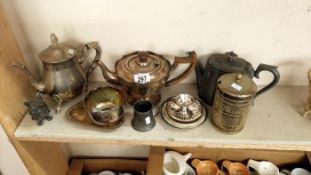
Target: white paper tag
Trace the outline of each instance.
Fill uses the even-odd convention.
[[[68,53],[73,55],[75,51],[76,50],[70,49],[68,49]]]
[[[145,118],[146,124],[150,124],[151,120],[150,121],[150,117],[146,117],[148,118]]]
[[[241,86],[235,83],[232,83],[231,86],[233,88],[236,90],[240,91],[242,88]]]
[[[137,73],[139,74],[134,74],[134,81],[138,83],[143,84],[150,82],[150,74],[148,73]]]

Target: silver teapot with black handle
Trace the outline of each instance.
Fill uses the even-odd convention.
[[[50,36],[51,41],[51,45],[40,53],[39,57],[42,62],[43,66],[43,73],[41,79],[41,81],[37,81],[32,74],[22,63],[16,62],[11,63],[11,66],[18,68],[24,71],[28,77],[32,85],[37,91],[41,93],[50,95],[57,104],[56,113],[60,112],[62,102],[69,100],[79,95],[82,91],[84,85],[87,81],[87,77],[93,70],[99,60],[100,54],[101,51],[97,42],[93,42],[83,45],[81,48],[77,49],[67,46],[67,45],[58,43],[58,39],[55,34],[52,33]],[[81,65],[84,61],[87,53],[91,48],[95,50],[96,54],[92,64],[84,69],[83,69]]]
[[[256,95],[260,95],[270,89],[277,84],[280,78],[280,75],[278,71],[276,66],[269,65],[265,64],[260,64],[255,71],[251,64],[243,58],[239,58],[238,55],[231,51],[224,54],[212,54],[207,60],[205,68],[203,68],[202,63],[198,62],[195,69],[196,73],[198,92],[199,97],[208,105],[213,105],[214,96],[218,78],[223,74],[232,73],[240,73],[248,75],[251,78],[255,77],[258,78],[261,71],[268,71],[272,73],[274,78],[270,83],[259,91]]]

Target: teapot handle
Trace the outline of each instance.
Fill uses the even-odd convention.
[[[256,94],[255,98],[265,92],[273,87],[278,83],[280,78],[280,74],[278,70],[277,71],[277,66],[275,66],[264,64],[260,64],[257,68],[254,74],[254,75],[257,79],[261,78],[259,76],[260,72],[264,71],[268,71],[272,73],[274,77],[272,81],[266,86],[258,91]]]
[[[171,71],[173,71],[177,68],[179,64],[189,64],[188,68],[182,73],[176,77],[166,82],[165,86],[168,86],[173,85],[181,81],[187,77],[193,70],[197,62],[197,56],[195,52],[196,51],[190,51],[192,52],[188,52],[189,56],[183,57],[175,57],[175,60],[171,67]]]
[[[96,63],[98,63],[100,58],[101,52],[98,42],[92,42],[88,43],[83,46],[83,51],[82,49],[83,55],[82,57],[78,59],[78,61],[81,65],[84,61],[84,57],[86,54],[91,48],[95,50],[96,53],[94,59],[91,64],[91,65],[87,67],[85,74],[87,78],[88,78],[91,72],[95,69],[96,65]]]

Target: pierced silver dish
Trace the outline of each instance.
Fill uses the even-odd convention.
[[[175,127],[180,128],[193,128],[201,124],[205,121],[206,117],[206,110],[204,106],[199,100],[188,94],[180,94],[178,95],[170,98],[163,104],[162,109],[162,116],[165,121],[169,124]]]

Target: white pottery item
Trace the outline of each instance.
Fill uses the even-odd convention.
[[[249,168],[253,168],[256,172],[259,175],[279,175],[279,170],[277,166],[276,166],[272,163],[268,161],[257,161],[250,159],[247,164],[248,169]]]
[[[301,168],[297,168],[293,169],[292,171],[290,171],[286,169],[282,169],[281,173],[284,173],[281,175],[285,174],[283,175],[311,175],[311,173],[305,169]]]
[[[109,170],[106,170],[102,171],[99,173],[97,174],[100,175],[118,175],[114,172]]]
[[[196,173],[194,169],[188,164],[187,165],[187,173],[186,171],[185,175],[196,175]]]
[[[187,160],[193,155],[190,153],[183,155],[177,152],[173,151],[166,151],[164,155],[163,170],[163,174],[166,175],[182,175],[187,173],[188,168]]]

